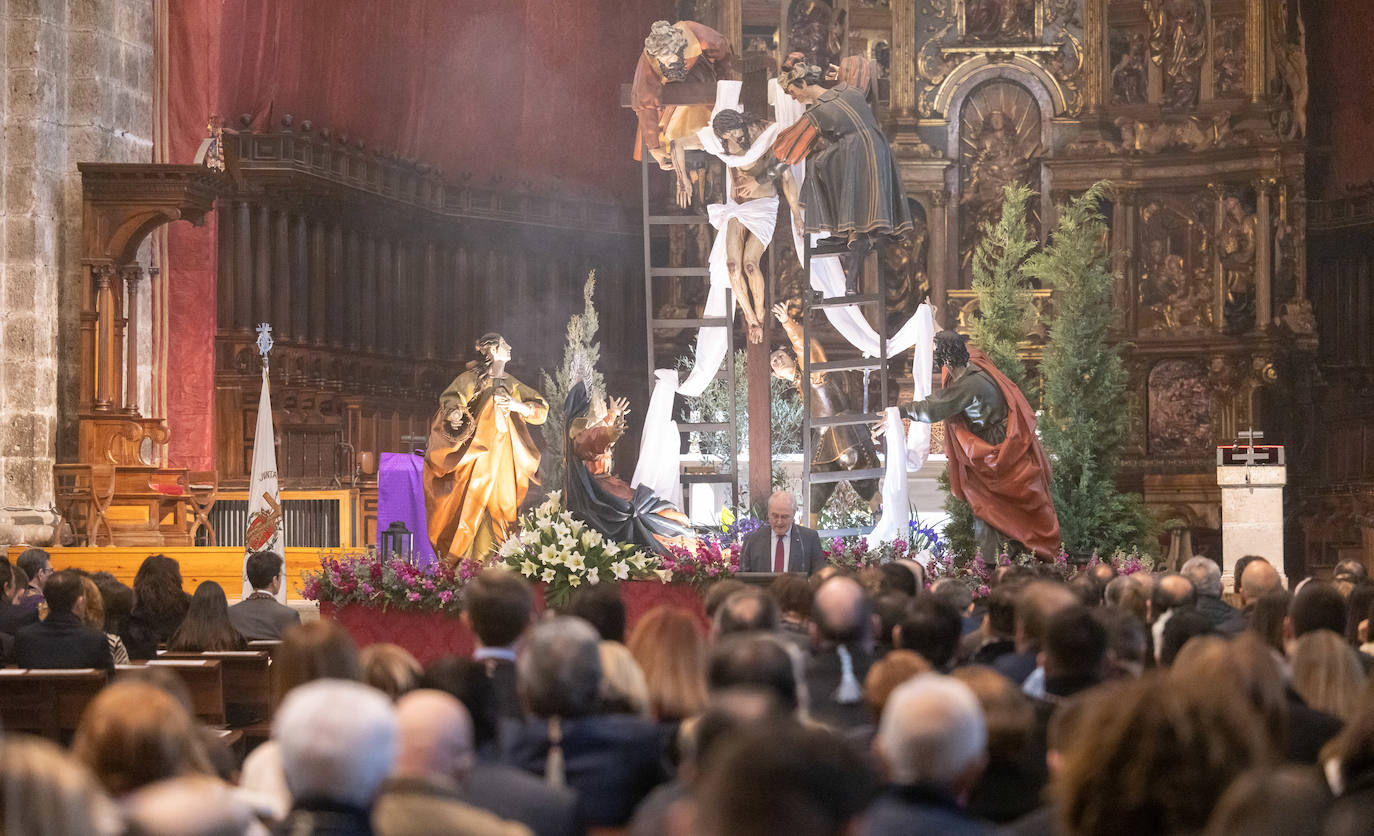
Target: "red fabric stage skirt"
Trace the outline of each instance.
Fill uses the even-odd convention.
[[[446,655],[469,656],[476,646],[469,625],[459,616],[445,613],[373,607],[352,604],[341,607],[326,602],[320,605],[322,617],[333,620],[346,630],[360,647],[376,643],[393,643],[405,648],[424,666]],[[626,609],[628,636],[640,618],[657,606],[673,606],[693,612],[705,629],[707,622],[701,597],[693,587],[681,584],[663,584],[656,581],[634,581],[619,584],[618,588]],[[542,585],[536,588],[536,610],[544,611]]]

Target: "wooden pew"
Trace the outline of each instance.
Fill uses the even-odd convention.
[[[137,671],[147,667],[161,667],[179,676],[187,687],[191,700],[193,712],[197,719],[208,726],[223,726],[226,721],[224,690],[221,663],[218,659],[164,659],[158,658],[139,665],[120,665],[116,667],[117,674]]]
[[[86,707],[107,682],[106,672],[94,669],[49,670],[7,668],[0,670],[0,720],[6,733],[25,732],[43,736],[60,743],[67,743],[77,727]]]
[[[269,736],[274,705],[269,653],[262,650],[242,651],[209,651],[200,653],[188,652],[159,651],[158,661],[202,660],[215,660],[220,664],[226,720],[230,726],[256,730],[257,726],[263,725],[266,731],[259,731],[262,738]]]

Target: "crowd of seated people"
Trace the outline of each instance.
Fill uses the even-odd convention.
[[[1341,563],[1330,581],[1309,580],[1286,592],[1277,569],[1261,557],[1245,560],[1228,595],[1215,561],[1195,557],[1173,573],[1127,575],[1099,563],[1066,582],[1049,567],[999,566],[981,600],[954,578],[928,585],[918,564],[781,576],[768,589],[725,580],[705,591],[709,624],[689,610],[659,606],[630,624],[614,583],[581,589],[561,612],[540,613],[528,583],[502,568],[481,571],[464,589],[464,614],[477,650],[423,666],[396,644],[359,648],[339,625],[275,611],[281,558],[253,556],[248,578],[263,594],[230,608],[223,589],[209,581],[185,596],[177,562],[158,555],[143,564],[129,595],[109,578],[53,569],[46,555],[27,555],[1,567],[0,623],[13,630],[5,651],[24,667],[112,667],[122,653],[137,661],[158,650],[234,650],[272,630],[284,640],[273,660],[280,700],[269,738],[242,756],[197,721],[184,685],[163,667],[121,671],[88,705],[68,749],[15,734],[0,738],[0,832],[28,833],[555,834],[787,834],[1352,834],[1369,832],[1374,818],[1374,689],[1369,676],[1374,591],[1362,564]]]

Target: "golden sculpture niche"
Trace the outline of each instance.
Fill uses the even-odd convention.
[[[1043,0],[958,0],[958,33],[961,40],[973,43],[1013,44],[1039,40],[1043,32]]]

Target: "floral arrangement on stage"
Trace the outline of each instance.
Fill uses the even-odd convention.
[[[421,565],[399,557],[384,558],[371,549],[364,552],[321,552],[319,569],[304,573],[302,595],[305,599],[340,607],[350,604],[389,608],[457,613],[461,610],[461,588],[467,579],[461,569],[438,562]]]
[[[688,583],[699,589],[715,581],[732,576],[739,571],[741,547],[737,542],[700,537],[691,549],[681,546],[669,546],[669,554],[658,558],[660,567],[668,571],[667,581]]]
[[[869,545],[866,535],[833,538],[823,546],[827,561],[833,565],[852,571],[856,571],[898,560],[909,558],[924,562],[927,557],[933,560],[945,555],[947,550],[939,532],[932,526],[913,519],[908,524],[905,536],[875,545]]]
[[[565,606],[576,588],[606,581],[646,580],[658,579],[666,583],[673,578],[670,570],[663,568],[657,556],[645,553],[637,547],[610,541],[571,514],[562,504],[560,492],[551,492],[543,504],[520,518],[518,531],[510,535],[498,549],[497,563],[517,572],[530,581],[544,583],[547,606],[557,609]]]

